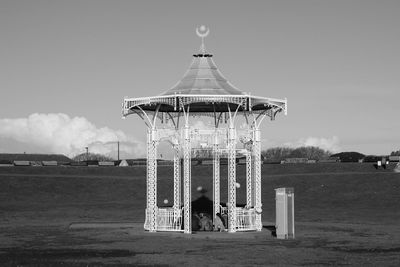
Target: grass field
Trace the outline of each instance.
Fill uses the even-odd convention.
[[[377,170],[370,164],[328,164],[263,165],[263,231],[255,233],[212,233],[200,232],[190,235],[175,233],[148,233],[143,230],[145,199],[145,167],[108,168],[68,167],[0,167],[0,266],[124,266],[128,265],[151,266],[242,266],[265,265],[296,266],[346,265],[355,266],[400,266],[400,175],[390,170]],[[278,240],[272,237],[268,226],[274,225],[275,215],[275,200],[274,187],[295,187],[295,214],[296,240]],[[161,207],[164,199],[173,200],[172,167],[164,166],[158,168],[158,202]],[[196,186],[212,189],[212,169],[208,166],[192,166],[193,199],[197,197]],[[237,172],[239,182],[242,186],[238,190],[238,203],[245,203],[245,171],[243,166],[239,166]],[[221,200],[226,202],[227,192],[226,166],[221,166]]]

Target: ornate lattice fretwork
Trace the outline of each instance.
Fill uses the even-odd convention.
[[[180,209],[181,205],[181,165],[180,156],[179,154],[180,148],[178,143],[177,143],[173,145],[174,155],[174,208],[176,209]]]
[[[261,215],[262,211],[261,188],[261,163],[262,165],[261,158],[261,133],[259,128],[255,128],[254,131],[253,158],[254,160],[254,180],[255,194],[255,204],[254,202],[256,213],[256,229],[259,231],[263,230],[262,229],[262,224]]]
[[[155,97],[146,97],[130,99],[125,99],[123,108],[125,109],[123,110],[128,110],[133,108],[137,106],[143,106],[146,110],[146,106],[156,105],[161,104],[163,104],[171,106],[175,106],[176,104],[176,100],[174,97],[168,96],[159,96]]]
[[[183,130],[183,137],[184,141],[183,145],[184,175],[184,229],[184,233],[191,233],[192,229],[191,228],[192,225],[191,220],[192,215],[191,212],[191,152],[190,133],[190,129],[187,125]]]
[[[252,194],[253,194],[252,179],[252,156],[250,151],[249,151],[246,156],[246,197],[247,203],[246,203],[248,208],[253,207]]]
[[[157,152],[157,146],[158,142],[157,137],[157,129],[152,129],[148,131],[147,154],[147,210],[150,217],[148,221],[148,228],[150,232],[155,232],[157,229],[156,221],[157,223],[157,162],[156,158]]]
[[[285,100],[252,96],[248,94],[236,95],[191,95],[175,94],[171,95],[167,95],[150,97],[132,98],[128,98],[124,99],[122,113],[124,117],[134,113],[133,110],[137,109],[144,110],[150,113],[155,111],[157,106],[160,105],[164,106],[170,112],[172,112],[171,116],[175,116],[186,106],[195,103],[202,103],[217,106],[227,103],[241,106],[243,111],[249,111],[259,113],[269,109],[268,114],[272,119],[275,115],[275,114],[282,111],[286,114],[287,112],[287,101]],[[210,116],[211,112],[210,111],[206,112],[203,110],[197,110],[195,109],[191,111],[198,116]]]
[[[213,186],[214,206],[214,221],[217,213],[220,213],[220,162],[219,141],[218,135],[216,132],[214,137],[213,152]]]
[[[243,106],[244,109],[247,109],[247,99],[246,95],[236,95],[238,96],[232,95],[234,96],[226,95],[228,96],[222,95],[193,95],[189,96],[183,95],[179,95],[178,99],[183,104],[180,106],[185,106],[194,103],[230,103]]]
[[[236,232],[236,152],[235,148],[236,144],[236,130],[232,125],[229,129],[228,138],[228,188],[229,192],[228,199],[228,232]]]

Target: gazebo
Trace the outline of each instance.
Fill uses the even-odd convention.
[[[181,80],[172,88],[157,96],[134,98],[125,98],[123,104],[123,117],[136,114],[143,119],[147,127],[147,201],[144,228],[150,232],[163,231],[172,231],[188,233],[192,233],[192,207],[191,164],[193,151],[197,149],[206,149],[210,151],[212,156],[213,176],[213,220],[218,214],[227,214],[227,232],[246,231],[261,231],[262,227],[261,215],[262,211],[261,192],[261,139],[260,124],[266,116],[274,120],[277,113],[282,112],[287,113],[287,100],[254,96],[243,92],[235,87],[221,74],[213,60],[213,56],[206,51],[203,39],[210,33],[208,28],[202,26],[196,29],[197,34],[202,40],[199,52],[193,55],[193,61]],[[174,201],[172,207],[157,207],[157,149],[159,142],[166,140],[170,142],[174,157],[174,182],[173,189]],[[237,154],[246,158],[246,207],[237,207],[236,200],[236,170]],[[220,193],[220,162],[223,157],[227,157],[228,169],[228,200],[225,206],[221,206]],[[193,118],[200,117],[211,119],[213,127],[197,129],[192,124]],[[239,114],[246,125],[238,128],[237,121]],[[181,194],[183,191],[183,204]],[[239,147],[238,143],[244,144]]]

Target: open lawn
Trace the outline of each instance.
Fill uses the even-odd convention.
[[[145,199],[145,167],[0,167],[0,266],[124,266],[128,265],[151,266],[240,266],[269,265],[292,266],[348,265],[353,266],[400,266],[400,173],[394,173],[390,168],[377,170],[370,164],[328,164],[263,165],[263,223],[265,227],[262,232],[229,234],[223,233],[197,232],[191,235],[176,233],[148,233],[143,230]],[[270,235],[275,218],[275,198],[274,187],[295,187],[295,218],[296,240],[278,240]],[[171,165],[158,168],[158,205],[163,206],[163,199],[173,200],[173,173]],[[212,166],[192,166],[193,200],[199,196],[195,189],[199,186],[212,190]],[[238,203],[245,203],[245,166],[239,166],[237,171],[238,181],[241,185],[238,191]],[[226,166],[221,166],[221,195],[224,202],[227,198]]]

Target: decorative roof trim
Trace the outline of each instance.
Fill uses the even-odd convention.
[[[287,115],[287,100],[286,100],[248,95],[249,94],[241,95],[201,95],[177,94],[176,95],[156,96],[151,97],[129,98],[124,99],[123,108],[123,116],[126,116],[132,113],[132,109],[138,109],[139,107],[144,110],[154,110],[157,105],[164,105],[169,106],[174,109],[167,112],[178,112],[182,109],[180,103],[184,106],[197,103],[228,103],[242,106],[244,111],[252,111],[254,107],[258,110],[266,110],[273,109],[277,112],[284,111]],[[202,113],[202,110],[197,110],[196,113]]]

